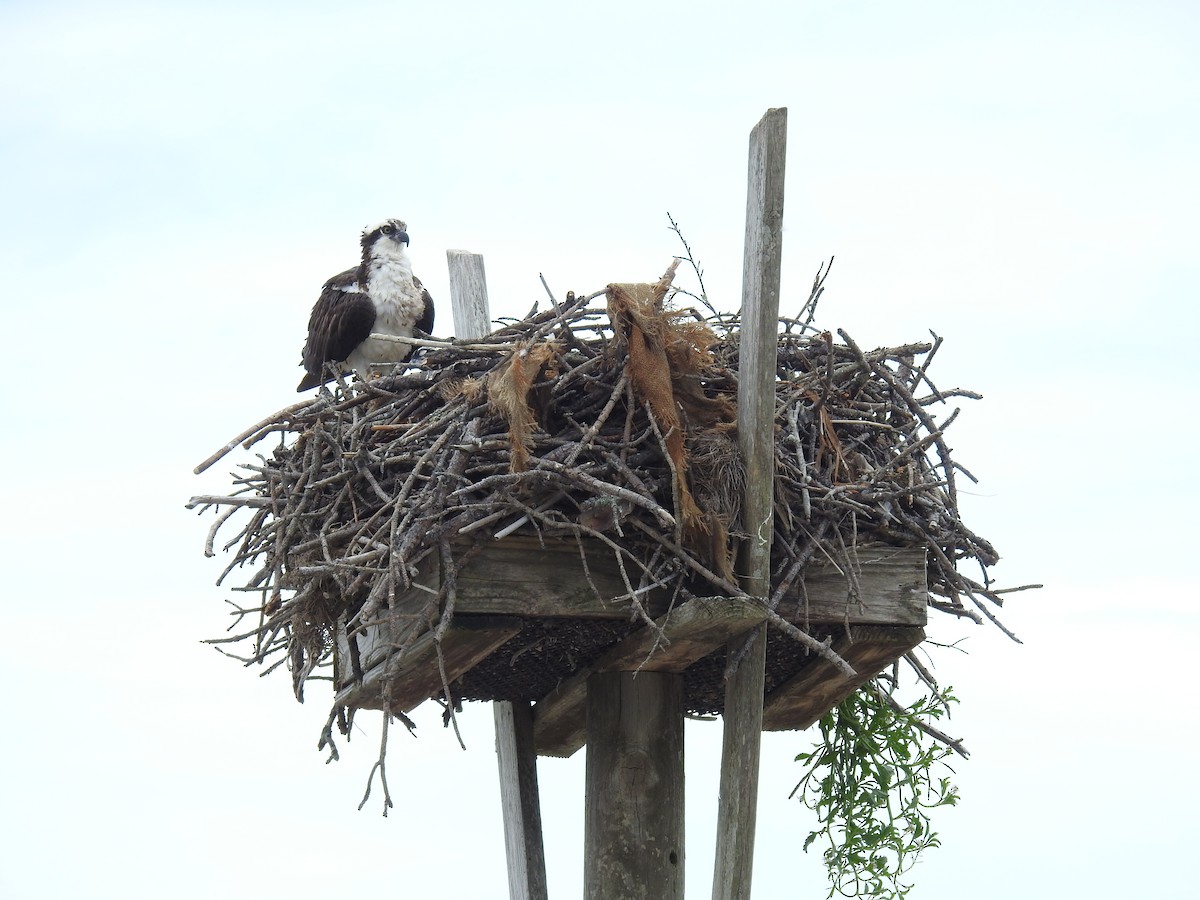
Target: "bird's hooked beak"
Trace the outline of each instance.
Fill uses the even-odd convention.
[[[402,230],[397,229],[390,234],[389,236],[392,240],[405,245],[409,245],[409,236],[407,232]]]

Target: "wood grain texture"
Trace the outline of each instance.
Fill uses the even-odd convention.
[[[534,705],[534,744],[538,755],[565,758],[571,756],[585,745],[587,739],[586,724],[587,682],[594,671],[589,669],[563,681],[557,688]]]
[[[626,589],[610,551],[598,542],[584,540],[588,573],[583,570],[578,544],[572,539],[539,542],[537,538],[517,535],[488,543],[458,577],[457,611],[476,614],[628,619],[629,605]],[[902,624],[924,625],[926,621],[927,595],[924,549],[870,545],[859,548],[852,577],[828,562],[814,561],[782,600],[777,612],[790,620],[820,623]],[[670,598],[662,592],[652,592],[641,599],[652,618],[666,614]],[[436,589],[437,576],[426,568],[420,581]],[[422,591],[412,599],[422,602],[429,596]]]
[[[548,894],[545,865],[531,710],[529,702],[498,701],[493,704],[502,810],[504,824],[509,892],[510,900],[547,900]]]
[[[655,621],[658,631],[647,627],[635,632],[603,656],[595,668],[601,671],[650,671],[683,672],[695,661],[706,656],[734,636],[749,630],[766,619],[765,611],[737,600],[720,597],[692,599]]]
[[[335,699],[336,705],[407,713],[429,698],[442,695],[443,688],[438,659],[438,646],[432,632],[426,632],[413,640],[400,657],[383,660],[365,669],[361,683],[352,682],[339,690]],[[521,630],[520,620],[497,617],[456,617],[441,641],[441,651],[447,681],[452,682]]]
[[[786,109],[769,109],[750,134],[738,384],[738,436],[747,476],[742,516],[748,535],[738,564],[742,589],[754,596],[765,597],[770,591],[770,559],[773,525],[775,385],[778,344],[778,321],[787,119]],[[765,665],[766,624],[729,643],[730,656],[742,659],[726,687],[716,847],[712,897],[716,900],[750,897],[755,833]]]
[[[610,550],[597,541],[584,542],[588,567],[585,573],[579,546],[574,540],[546,540],[543,544],[535,537],[513,535],[500,541],[489,541],[458,577],[456,609],[483,614],[512,614],[553,617],[560,616],[628,619],[630,607],[628,598],[616,600],[628,592]],[[647,598],[653,616],[666,611],[667,598],[661,594]]]
[[[547,900],[547,887],[531,711],[529,702],[500,701],[493,704],[510,900]],[[465,251],[448,249],[447,254],[455,335],[462,340],[480,339],[490,331],[490,315],[483,256]]]
[[[561,617],[627,620],[630,612],[625,586],[610,552],[596,541],[584,541],[588,569],[585,575],[577,542],[512,535],[504,540],[488,542],[458,576],[456,610],[460,614],[554,618]],[[826,562],[814,561],[782,600],[776,612],[797,625],[844,624],[925,625],[927,618],[927,591],[925,549],[869,545],[858,548],[856,565],[849,574]],[[358,637],[360,658],[374,662],[387,647],[403,642],[406,630],[425,620],[420,614],[441,583],[437,561],[430,556],[421,565],[414,580],[422,586],[399,594],[394,609],[381,614],[382,625],[371,627]],[[669,598],[659,591],[641,597],[650,617],[659,618],[668,612]],[[338,685],[343,684],[348,646],[343,627],[338,638]]]
[[[456,337],[460,340],[469,340],[483,337],[490,332],[490,316],[483,256],[465,250],[447,249],[447,255],[453,319]]]
[[[746,476],[743,521],[749,536],[743,543],[743,555],[738,567],[745,591],[759,597],[767,594],[773,517],[775,388],[778,347],[778,324],[786,138],[786,109],[769,110],[751,133],[750,146],[738,372],[738,439]]]
[[[909,626],[894,627],[871,625],[851,627],[849,636],[842,636],[833,642],[833,650],[854,667],[858,675],[851,678],[844,675],[824,659],[817,659],[775,690],[766,698],[763,716],[763,729],[773,731],[807,728],[858,688],[924,639],[924,628]]]
[[[827,561],[815,560],[807,566],[800,580],[784,596],[776,610],[782,617],[797,624],[840,624],[925,625],[927,620],[928,588],[925,549],[879,545],[866,545],[856,549],[852,566],[842,560],[840,569]]]
[[[682,676],[673,673],[639,672],[597,673],[589,679],[587,710],[588,747],[586,765],[584,896],[589,900],[681,900],[684,895],[684,753]]]
[[[728,641],[731,636],[752,629],[765,619],[765,613],[740,601],[724,598],[695,598],[655,621],[663,639],[660,643],[659,631],[647,628],[635,631],[588,667],[581,670],[536,704],[534,711],[535,746],[540,755],[570,757],[587,741],[585,724],[588,680],[593,672],[625,671],[660,672],[681,672]]]

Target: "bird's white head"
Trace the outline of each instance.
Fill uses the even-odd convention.
[[[398,219],[390,218],[378,224],[364,229],[361,240],[364,262],[372,259],[406,257],[406,249],[409,243],[406,223]]]

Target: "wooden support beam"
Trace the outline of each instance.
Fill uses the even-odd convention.
[[[544,755],[571,756],[585,743],[585,681],[590,672],[635,669],[681,671],[762,620],[761,613],[738,602],[701,597],[655,618],[668,641],[647,660],[656,635],[650,628],[637,631],[540,700],[534,708],[537,753]],[[487,545],[459,576],[456,610],[464,622],[478,616],[504,620],[521,615],[550,618],[628,618],[628,601],[613,603],[596,599],[579,564],[579,549],[573,541],[539,543],[516,535]],[[881,546],[859,546],[853,580],[830,564],[813,563],[806,569],[802,581],[778,608],[779,615],[801,627],[825,625],[856,625],[924,626],[927,616],[927,587],[924,549]],[[381,709],[377,688],[365,692],[354,682],[353,658],[362,672],[368,672],[427,625],[418,614],[441,582],[432,557],[416,578],[422,585],[398,596],[394,609],[382,612],[373,625],[354,637],[354,652],[344,624],[339,627],[335,660],[335,689],[355,689],[338,697],[351,697],[351,705]],[[592,581],[603,590],[611,577],[614,596],[625,590],[618,573],[603,569],[612,556],[589,548],[588,565]],[[541,575],[564,594],[558,601],[543,587]],[[795,727],[776,717],[767,729]],[[652,615],[661,606],[649,597],[644,599]],[[488,592],[489,572],[497,578]]]
[[[470,615],[513,615],[528,618],[568,618],[628,620],[630,610],[626,587],[610,550],[599,542],[584,540],[588,570],[584,570],[577,542],[516,534],[483,544],[467,566],[458,573],[456,613]],[[827,561],[813,560],[782,600],[776,612],[796,624],[870,624],[925,625],[928,601],[924,549],[861,544],[856,550],[856,567],[852,577]],[[379,639],[374,624],[357,638],[364,667],[372,653],[400,643],[405,622],[420,626],[419,617],[429,598],[441,585],[438,558],[431,554],[419,566],[413,581],[421,586],[398,594],[393,609],[378,614],[387,626]],[[652,591],[640,598],[651,617],[660,618],[669,610],[670,598],[666,592]],[[339,672],[348,652],[343,628],[339,640]]]
[[[856,670],[857,676],[848,677],[826,660],[818,658],[792,678],[778,687],[766,698],[763,715],[763,729],[772,731],[807,728],[818,720],[823,714],[923,640],[925,635],[922,627],[851,626],[849,636],[842,636],[833,642],[832,649]]]
[[[589,678],[595,672],[628,671],[680,673],[728,641],[731,635],[742,633],[762,622],[767,614],[742,602],[725,598],[697,598],[683,604],[655,621],[656,628],[646,627],[632,633],[588,667],[580,670],[534,706],[534,733],[537,752],[542,755],[564,757],[572,756],[586,741],[586,703]]]
[[[769,109],[750,134],[738,383],[738,435],[747,479],[741,517],[748,534],[739,563],[743,591],[764,598],[770,593],[770,557],[773,534],[775,382],[776,376],[786,141],[786,109]],[[730,660],[738,663],[727,683],[723,724],[723,744],[712,900],[749,900],[755,836],[765,668],[766,624],[729,643]]]
[[[646,627],[635,632],[603,656],[597,668],[603,671],[650,671],[683,672],[694,662],[706,656],[734,635],[745,632],[766,619],[766,612],[741,602],[722,597],[703,597],[690,600],[656,621],[656,630]]]
[[[679,900],[684,897],[684,753],[682,676],[674,673],[642,672],[593,673],[588,683],[584,888],[586,900]]]
[[[502,803],[510,900],[546,900],[547,890],[531,711],[527,701],[519,704],[503,701],[494,704],[497,755]],[[447,250],[453,321],[457,338],[466,340],[482,338],[490,331],[490,316],[483,256],[466,250]],[[470,594],[472,586],[483,599],[496,596],[496,582],[480,584],[467,578],[464,585]],[[488,581],[491,567],[479,567]]]
[[[365,671],[361,682],[352,682],[338,691],[335,704],[368,709],[386,709],[396,713],[407,713],[429,698],[442,695],[444,690],[438,656],[439,648],[432,631],[427,631],[418,637],[397,657],[382,660]],[[452,682],[482,660],[521,630],[521,620],[511,617],[456,617],[442,638],[440,651],[447,681]]]
[[[503,817],[505,833],[509,894],[511,900],[548,900],[542,831],[531,708],[528,702],[499,701],[493,704]]]
[[[628,590],[610,550],[597,541],[584,540],[588,570],[583,568],[578,544],[573,540],[554,540],[518,534],[487,543],[458,575],[456,610],[476,614],[587,618],[628,619],[629,611]],[[857,565],[853,578],[826,561],[813,560],[782,600],[776,612],[795,622],[925,625],[928,597],[926,589],[924,549],[864,544],[856,549]],[[658,618],[668,611],[670,600],[668,592],[652,591],[641,598],[650,616]],[[417,580],[432,588],[439,586],[432,559]],[[423,603],[426,591],[414,596]]]

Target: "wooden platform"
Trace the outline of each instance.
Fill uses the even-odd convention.
[[[586,546],[587,574],[576,541],[545,541],[516,535],[485,545],[457,575],[455,617],[441,640],[441,661],[430,627],[430,602],[441,586],[440,568],[431,561],[417,575],[413,588],[381,615],[379,623],[351,637],[339,628],[335,666],[337,704],[407,713],[431,697],[443,695],[442,671],[454,691],[469,699],[533,701],[534,739],[539,755],[569,756],[585,744],[586,679],[595,672],[642,671],[689,673],[688,709],[710,711],[713,699],[702,683],[721,679],[725,644],[765,620],[766,611],[725,597],[702,597],[671,607],[669,597],[653,592],[640,599],[662,635],[632,619],[625,584],[607,547]],[[853,579],[830,564],[812,564],[776,612],[803,629],[834,636],[833,646],[859,673],[851,679],[790,641],[769,643],[763,727],[766,731],[803,728],[923,639],[927,600],[924,551],[883,546],[860,547]]]

